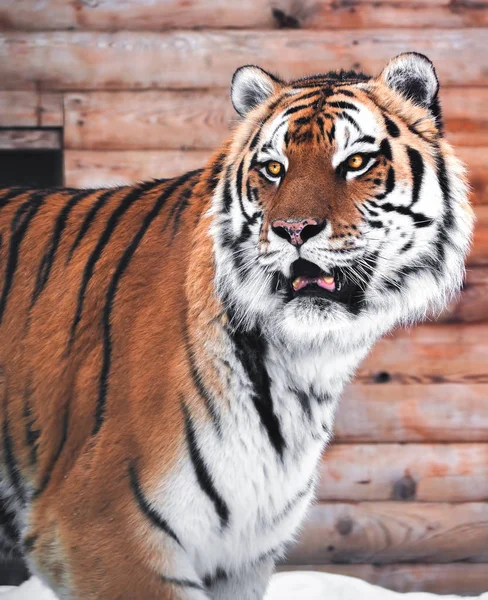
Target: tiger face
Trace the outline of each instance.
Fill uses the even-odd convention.
[[[288,336],[314,340],[325,335],[379,335],[397,323],[417,321],[430,311],[441,308],[461,284],[472,227],[472,214],[468,202],[463,169],[443,137],[437,78],[432,63],[422,55],[410,53],[393,59],[377,79],[352,72],[328,73],[286,83],[254,66],[241,67],[233,76],[232,103],[243,118],[231,142],[214,200],[217,282],[224,303],[231,308],[238,323],[244,326],[273,326]]]

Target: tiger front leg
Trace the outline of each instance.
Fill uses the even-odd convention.
[[[209,594],[212,600],[263,600],[267,588],[275,565],[274,560],[270,558],[266,558],[257,563],[245,568],[238,573],[230,573],[220,572],[209,585]]]

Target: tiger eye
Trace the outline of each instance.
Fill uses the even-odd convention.
[[[360,154],[356,154],[349,157],[349,158],[347,162],[348,166],[352,169],[356,170],[360,168],[363,166],[364,160],[363,156]]]
[[[266,168],[268,172],[271,176],[276,177],[281,175],[283,170],[283,165],[280,163],[276,161],[270,161],[266,164]]]

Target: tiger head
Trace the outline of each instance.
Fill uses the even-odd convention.
[[[236,322],[245,327],[272,325],[291,337],[315,340],[327,336],[379,335],[396,324],[416,321],[443,306],[460,287],[473,224],[463,169],[443,136],[437,77],[432,63],[421,54],[409,53],[398,56],[375,78],[353,72],[326,73],[287,83],[255,66],[240,67],[232,78],[232,103],[242,118],[222,158],[222,176],[215,193],[213,202],[215,253],[218,289],[225,305],[231,309]]]

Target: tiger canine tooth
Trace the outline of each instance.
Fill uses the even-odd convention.
[[[321,279],[323,279],[325,283],[330,284],[334,283],[334,277],[332,276],[325,276]]]
[[[297,277],[293,282],[292,284],[295,291],[296,291],[301,288],[302,277]]]

